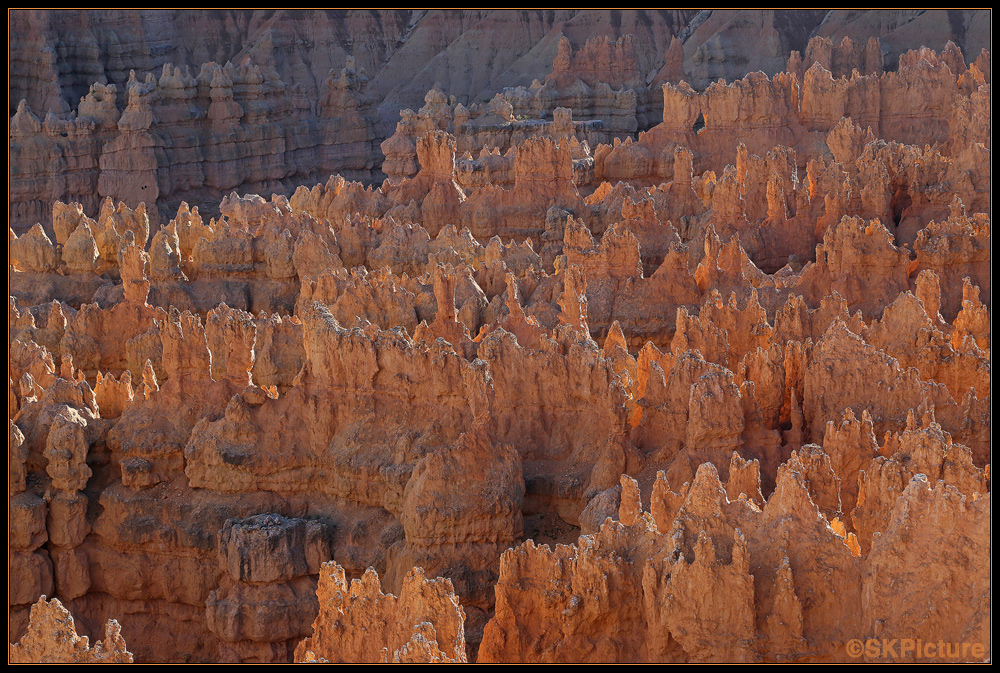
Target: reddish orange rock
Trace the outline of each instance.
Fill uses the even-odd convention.
[[[9,646],[10,663],[102,663],[133,663],[133,655],[126,648],[126,644],[120,633],[120,626],[112,619],[105,625],[104,640],[96,642],[94,646],[90,647],[88,638],[78,636],[73,617],[58,599],[46,600],[44,596],[32,607],[30,624],[27,632],[18,643]]]
[[[89,639],[115,618],[136,660],[174,662],[847,662],[853,639],[979,643],[983,656],[959,653],[962,662],[990,657],[991,292],[990,67],[986,14],[967,11],[675,10],[596,11],[246,10],[176,13],[16,10],[11,22],[11,115],[8,339],[10,635],[20,658],[46,659],[55,645],[69,658],[127,657],[116,631],[90,651],[46,595],[64,604]]]
[[[364,663],[466,663],[464,627],[465,616],[449,580],[444,579],[427,579],[421,569],[411,570],[404,579],[399,595],[382,594],[377,573],[368,569],[360,580],[347,581],[343,569],[332,560],[321,569],[318,593],[320,612],[313,626],[313,635],[300,643],[295,652],[295,662]]]

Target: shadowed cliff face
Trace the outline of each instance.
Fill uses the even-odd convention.
[[[294,10],[66,10],[16,10],[11,13],[10,88],[12,190],[9,202],[15,231],[25,231],[37,221],[47,226],[53,201],[77,201],[93,212],[104,197],[147,206],[155,224],[168,218],[184,200],[214,217],[218,193],[230,190],[290,195],[297,186],[315,184],[335,172],[373,185],[398,170],[400,142],[383,153],[378,147],[392,132],[402,110],[419,108],[428,90],[436,89],[474,116],[502,90],[516,120],[533,120],[517,132],[494,133],[482,128],[472,142],[459,142],[459,152],[495,147],[503,150],[532,133],[534,120],[552,121],[559,107],[570,109],[579,121],[598,125],[575,134],[592,146],[652,128],[663,118],[662,84],[685,80],[701,91],[718,79],[733,80],[758,70],[771,76],[787,68],[801,77],[816,62],[837,77],[894,69],[900,53],[923,44],[940,50],[950,38],[972,55],[988,43],[975,12],[824,11],[538,10]]]
[[[902,52],[889,68],[879,36],[921,36],[929,25],[920,12],[777,12],[221,12],[181,15],[171,24],[152,12],[15,14],[51,32],[72,18],[81,23],[78,52],[103,60],[113,18],[174,64],[89,87],[75,114],[37,114],[20,104],[10,122],[13,173],[9,288],[10,655],[16,661],[437,662],[832,662],[927,660],[926,653],[853,651],[851,641],[902,639],[956,644],[962,661],[990,659],[991,237],[990,52],[965,53],[954,43]],[[402,100],[432,61],[499,53],[511,24],[522,28],[495,66],[446,60],[411,109],[400,109],[389,137],[372,132],[393,95]],[[746,64],[782,57],[773,73],[750,72],[704,86],[752,32],[764,46]],[[311,34],[353,51],[309,91]],[[521,67],[532,80],[463,103],[463,92],[494,85]],[[58,97],[77,85],[57,58],[52,93]],[[408,52],[409,79],[389,82],[389,66]],[[201,47],[184,47],[195,18],[206,36]],[[229,60],[226,49],[293,62]],[[960,13],[944,28],[976,37]]]
[[[73,109],[94,82],[124,86],[131,68],[139,72],[159,71],[165,63],[196,69],[206,62],[246,61],[276,68],[284,80],[316,99],[329,70],[342,68],[347,55],[354,58],[358,68],[372,78],[372,94],[393,109],[416,106],[436,80],[466,104],[508,86],[526,85],[546,72],[556,54],[559,34],[565,35],[576,50],[595,37],[619,38],[631,34],[641,78],[661,67],[673,36],[681,38],[685,69],[694,79],[735,78],[759,68],[769,75],[782,70],[791,50],[804,52],[812,36],[863,41],[875,36],[885,43],[887,63],[894,64],[902,52],[922,45],[939,50],[950,39],[970,55],[989,45],[988,34],[980,15],[973,11],[881,10],[877,11],[641,10],[431,10],[115,10],[19,10],[12,12],[10,99],[13,107],[22,97],[37,111]]]

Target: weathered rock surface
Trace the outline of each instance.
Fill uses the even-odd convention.
[[[126,12],[15,12],[11,88],[50,112],[41,119],[26,104],[11,108],[12,170],[8,326],[9,642],[18,659],[129,658],[147,662],[849,662],[851,639],[966,643],[953,660],[990,660],[991,452],[991,62],[975,12],[717,11],[238,11],[164,15]],[[863,652],[868,660],[922,660]],[[112,618],[102,645],[86,648]]]
[[[300,642],[295,651],[295,662],[361,663],[467,663],[464,630],[465,615],[449,580],[443,579],[428,580],[421,569],[411,570],[404,579],[398,596],[381,592],[378,573],[369,568],[361,578],[348,582],[343,568],[331,560],[321,569],[318,593],[320,612],[313,626],[313,635]]]
[[[88,663],[98,664],[133,663],[133,657],[120,633],[120,626],[112,619],[105,625],[104,640],[90,647],[87,636],[80,637],[77,633],[73,617],[58,599],[46,600],[43,595],[37,604],[32,606],[28,631],[18,643],[9,646],[9,663],[45,663],[49,664]]]

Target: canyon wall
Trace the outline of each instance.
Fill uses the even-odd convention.
[[[155,225],[182,202],[203,203],[231,190],[286,193],[302,183],[318,181],[337,171],[353,178],[369,180],[379,175],[380,157],[376,143],[374,102],[363,92],[368,79],[357,75],[352,62],[338,74],[330,72],[318,104],[296,88],[288,88],[271,67],[204,64],[197,73],[165,64],[158,77],[150,74],[140,83],[133,72],[122,90],[125,107],[119,115],[117,86],[95,84],[67,120],[49,113],[42,121],[22,101],[10,122],[12,166],[11,227],[22,232],[38,221],[48,226],[52,200],[78,201],[89,214],[96,214],[100,201],[109,197],[134,207],[145,204]]]
[[[667,66],[642,53],[643,37],[554,41],[550,85],[635,92],[623,71],[661,71],[662,122],[637,135],[617,134],[611,108],[568,107],[594,98],[553,98],[552,121],[518,119],[506,94],[466,106],[447,84],[424,88],[422,109],[402,112],[395,134],[382,143],[384,182],[371,184],[337,163],[377,153],[369,130],[377,104],[356,63],[328,78],[321,106],[312,109],[265,65],[205,65],[196,78],[171,65],[157,78],[128,81],[123,113],[113,83],[94,86],[71,121],[19,107],[10,124],[22,148],[79,152],[87,177],[40,217],[9,226],[9,639],[11,660],[182,662],[822,662],[990,659],[991,347],[990,54],[968,61],[956,45],[902,52],[896,71],[876,65],[874,41],[795,37],[801,49],[777,75],[753,74],[699,91],[670,81],[688,67],[685,40],[662,31]],[[957,645],[956,653],[853,651],[850,643],[899,639]],[[42,163],[23,200],[41,213],[43,186],[55,180]],[[721,20],[715,12],[691,18],[694,33]],[[423,19],[475,22],[477,16],[428,13]],[[246,192],[275,184],[269,199]]]
[[[80,202],[92,217],[105,196],[146,207],[166,220],[184,200],[214,217],[220,191],[290,194],[299,185],[325,181],[332,172],[371,184],[399,172],[399,152],[412,155],[415,120],[405,114],[397,132],[412,139],[392,145],[384,174],[378,145],[391,136],[401,110],[419,109],[427,91],[438,88],[475,118],[462,134],[459,150],[475,161],[483,149],[502,152],[553,123],[558,136],[568,129],[557,108],[571,109],[578,123],[573,133],[593,146],[652,128],[663,118],[662,84],[687,81],[700,91],[719,79],[737,79],[757,69],[770,76],[787,68],[801,77],[816,62],[839,78],[857,68],[862,75],[895,69],[900,54],[922,45],[941,50],[949,39],[973,56],[990,44],[983,12],[960,10],[914,11],[606,10],[319,10],[13,10],[11,15],[9,136],[12,184],[8,200],[13,227],[19,235],[38,221],[47,227],[55,200]],[[512,107],[506,125],[491,106],[498,90]],[[470,165],[470,181],[480,180],[480,168]]]

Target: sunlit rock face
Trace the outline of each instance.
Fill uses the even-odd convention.
[[[13,11],[8,332],[9,659],[16,662],[777,662],[928,661],[928,650],[853,648],[873,640],[945,643],[937,660],[990,661],[991,371],[991,61],[981,13],[896,11],[189,11]]]

